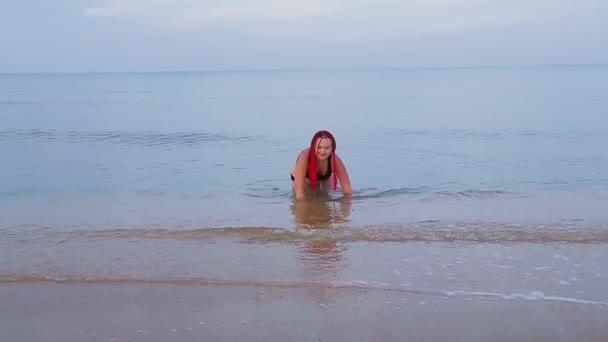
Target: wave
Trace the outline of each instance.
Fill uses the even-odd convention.
[[[446,130],[403,130],[385,133],[389,135],[423,137],[430,137],[443,139],[489,140],[501,140],[522,139],[550,139],[574,141],[583,140],[587,140],[590,138],[598,138],[602,140],[608,139],[608,131],[604,130],[592,131],[555,131],[523,130],[481,131],[462,129],[448,129]]]
[[[383,190],[375,188],[362,189],[359,193],[353,196],[353,199],[385,198],[390,197],[394,197],[406,195],[417,196],[422,196],[421,201],[427,201],[435,199],[447,198],[452,199],[485,199],[501,197],[523,197],[523,195],[513,192],[501,190],[493,190],[473,189],[457,190],[451,191],[438,189],[431,187],[423,186],[421,187],[405,187]]]
[[[18,129],[14,130],[6,130],[0,131],[0,140],[22,140],[47,143],[52,142],[74,143],[93,142],[101,142],[123,145],[162,146],[183,146],[196,145],[213,142],[227,142],[236,143],[249,142],[260,137],[246,136],[233,136],[221,134],[198,132],[187,132],[167,133],[145,132],[105,131],[70,131],[48,130],[21,130]]]
[[[419,187],[403,187],[386,189],[374,188],[365,188],[357,190],[357,192],[347,199],[343,197],[337,197],[329,192],[320,192],[312,199],[316,201],[339,202],[346,200],[355,201],[359,200],[378,199],[407,196],[417,198],[421,201],[429,201],[445,199],[454,199],[458,200],[469,199],[519,198],[527,197],[529,196],[519,193],[496,189],[485,190],[483,189],[443,190],[427,186]],[[292,191],[280,187],[282,182],[274,180],[266,180],[253,183],[246,184],[246,189],[245,196],[263,199],[288,198],[292,196]],[[260,186],[266,184],[267,186]]]
[[[499,224],[447,224],[440,222],[429,221],[416,224],[400,226],[371,226],[359,228],[338,227],[321,229],[306,228],[248,227],[222,227],[185,230],[163,229],[128,229],[82,230],[63,232],[47,229],[38,229],[28,233],[28,238],[54,239],[58,244],[75,240],[90,239],[133,239],[137,240],[158,239],[166,239],[191,241],[217,239],[234,239],[246,242],[298,242],[314,240],[330,240],[340,242],[455,242],[478,243],[564,243],[591,244],[608,244],[608,227],[582,228],[578,226],[526,226]]]
[[[14,106],[41,105],[47,105],[55,103],[52,101],[31,101],[33,100],[25,101],[12,100],[8,100],[6,101],[0,101],[0,106]]]
[[[335,282],[313,281],[292,281],[253,280],[231,279],[197,278],[144,278],[120,276],[69,276],[17,274],[0,274],[0,283],[44,282],[69,283],[84,283],[97,284],[120,283],[168,284],[183,285],[206,285],[229,286],[254,286],[263,287],[286,288],[332,287],[337,288],[372,289],[378,289],[382,288],[392,290],[386,283],[356,281],[352,282]],[[403,289],[402,292],[424,293],[428,292],[409,289]]]
[[[202,286],[233,286],[267,288],[300,289],[321,289],[383,291],[432,296],[440,296],[445,298],[456,297],[484,297],[497,298],[505,300],[515,300],[544,301],[580,304],[598,306],[608,306],[608,302],[597,301],[578,298],[546,295],[540,291],[532,291],[528,293],[513,293],[509,294],[489,292],[453,290],[424,290],[412,288],[410,284],[398,286],[378,282],[356,281],[289,281],[255,280],[218,279],[208,278],[142,278],[118,276],[57,276],[10,274],[0,274],[0,284],[13,283],[56,283],[79,284],[138,284],[161,285]]]

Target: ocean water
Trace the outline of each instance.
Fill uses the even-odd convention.
[[[309,286],[416,289],[417,293],[482,296],[551,301],[608,306],[608,274],[605,249],[608,239],[608,66],[551,66],[541,67],[347,70],[68,74],[0,74],[0,259],[0,281],[173,282],[283,286],[288,283]],[[335,133],[338,153],[346,163],[355,195],[344,199],[340,191],[318,194],[300,203],[294,201],[289,174],[298,153],[307,147],[313,134],[323,128]]]
[[[608,67],[572,67],[266,72],[63,74],[1,75],[0,80],[0,142],[1,163],[0,196],[5,224],[33,224],[63,228],[67,225],[128,228],[158,225],[168,228],[211,228],[251,226],[293,227],[299,219],[294,213],[289,173],[299,151],[307,147],[314,132],[326,128],[336,135],[338,152],[347,165],[355,193],[344,211],[349,226],[397,224],[425,221],[481,221],[525,224],[566,222],[607,223],[608,166]],[[341,206],[340,193],[329,195],[328,210]]]

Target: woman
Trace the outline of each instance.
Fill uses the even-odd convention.
[[[335,153],[336,147],[336,143],[333,135],[329,132],[324,130],[316,133],[313,137],[310,147],[302,151],[297,158],[296,163],[291,172],[292,186],[295,192],[296,200],[304,199],[305,186],[308,185],[311,189],[315,189],[319,186],[324,189],[328,189],[331,181],[333,180],[333,190],[336,191],[338,180],[342,186],[344,196],[352,196],[352,191],[350,182],[346,168],[340,157]]]

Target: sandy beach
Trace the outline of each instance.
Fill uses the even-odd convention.
[[[97,284],[29,282],[25,283],[5,283],[0,285],[0,340],[5,341],[293,341],[561,341],[606,341],[608,337],[608,306],[543,300],[528,300],[478,296],[455,296],[351,287],[311,286],[207,285],[135,284]]]
[[[356,341],[608,341],[608,302],[605,295],[608,270],[604,261],[606,253],[604,239],[577,242],[569,241],[570,235],[553,235],[562,242],[544,243],[538,240],[493,242],[463,241],[378,241],[377,231],[370,241],[351,242],[336,234],[333,240],[318,232],[278,234],[272,230],[261,234],[270,240],[262,240],[255,229],[240,238],[223,231],[223,237],[200,235],[193,239],[191,231],[176,235],[163,232],[144,237],[121,231],[97,235],[32,233],[23,243],[5,236],[2,254],[7,263],[0,265],[0,341]],[[42,244],[48,253],[33,253]]]

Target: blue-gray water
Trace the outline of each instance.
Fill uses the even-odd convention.
[[[488,294],[510,299],[545,300],[608,307],[605,245],[608,241],[608,66],[572,66],[566,67],[370,70],[0,75],[0,260],[0,282],[54,280],[82,282],[172,282],[282,286],[312,286],[404,289],[422,293],[470,294],[475,300]],[[297,155],[320,128],[334,132],[338,152],[347,165],[355,194],[344,199],[338,191],[295,204],[289,174]]]
[[[5,225],[28,224],[57,227],[140,228],[156,225],[170,228],[256,226],[293,227],[298,219],[294,213],[289,173],[298,152],[307,146],[313,133],[324,128],[336,134],[338,151],[348,168],[355,192],[345,219],[350,226],[395,224],[425,221],[481,221],[526,224],[573,222],[597,224],[608,223],[608,119],[608,66],[578,66],[566,67],[272,72],[218,72],[0,75],[0,149],[1,159],[0,200]]]

